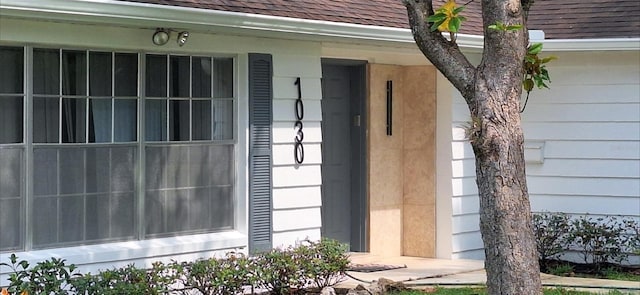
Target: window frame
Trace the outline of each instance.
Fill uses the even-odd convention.
[[[145,62],[146,55],[151,54],[172,55],[172,53],[156,53],[148,51],[141,51],[97,48],[85,48],[37,45],[6,44],[0,43],[0,46],[22,48],[23,54],[23,139],[22,143],[1,144],[2,148],[12,148],[16,147],[24,149],[24,165],[21,188],[23,193],[22,202],[24,215],[20,222],[22,236],[20,249],[12,249],[0,250],[0,254],[9,251],[41,251],[38,249],[64,248],[71,246],[87,247],[96,244],[130,240],[107,240],[101,239],[94,242],[74,242],[68,245],[62,243],[47,247],[38,247],[33,244],[33,234],[34,172],[34,148],[75,148],[84,148],[110,146],[135,146],[137,159],[137,171],[135,175],[134,202],[136,206],[134,217],[137,227],[135,237],[132,241],[149,241],[155,237],[145,237],[144,228],[144,208],[145,190],[144,177],[146,172],[142,168],[146,154],[145,149],[147,145],[154,146],[171,145],[173,141],[159,142],[147,142],[145,136],[145,106],[147,99],[146,95]],[[85,135],[84,142],[78,143],[62,142],[62,111],[58,115],[58,142],[42,143],[33,141],[33,117],[34,97],[49,97],[49,95],[40,95],[33,93],[33,51],[40,48],[57,50],[60,62],[64,51],[77,51],[84,52],[86,62],[85,93],[81,95],[64,95],[62,87],[62,69],[60,71],[58,95],[50,95],[60,102],[65,98],[79,98],[85,100]],[[192,121],[192,107],[190,103],[190,142],[175,141],[176,144],[194,144],[229,145],[233,153],[231,168],[232,181],[231,190],[233,227],[227,231],[201,232],[208,235],[224,235],[229,231],[234,232],[241,231],[247,226],[242,221],[246,205],[245,201],[241,200],[238,193],[245,191],[237,186],[243,173],[239,173],[238,165],[242,160],[244,148],[239,147],[239,139],[238,128],[240,117],[238,110],[239,106],[239,85],[245,83],[239,80],[239,55],[200,53],[179,54],[188,56],[191,64],[193,57],[222,58],[232,58],[232,97],[222,99],[213,97],[213,91],[209,99],[213,108],[214,101],[231,101],[231,138],[222,140],[206,140],[193,140]],[[117,97],[115,91],[115,74],[113,68],[115,56],[120,53],[128,53],[135,54],[137,58],[137,97]],[[89,105],[92,99],[110,98],[111,104],[111,142],[89,142]],[[110,53],[112,67],[111,96],[107,97],[90,95],[90,57],[92,52]],[[115,99],[136,99],[136,140],[129,142],[115,142]],[[191,235],[195,233],[178,234],[177,237]],[[190,79],[189,83],[191,94],[193,85]],[[58,103],[58,109],[62,110],[62,103]],[[189,100],[195,99],[190,95]]]
[[[143,91],[142,97],[143,119],[146,125],[146,104],[150,101],[163,101],[166,109],[166,130],[163,135],[166,139],[160,140],[146,140],[147,126],[140,131],[145,133],[142,142],[146,154],[146,147],[204,146],[220,145],[225,146],[231,146],[233,156],[230,174],[232,175],[231,194],[233,211],[231,228],[223,231],[237,230],[239,226],[238,214],[238,166],[240,154],[238,152],[238,91],[238,57],[234,55],[209,55],[196,53],[192,54],[175,53],[143,52],[141,58],[146,61],[141,69],[145,71],[140,81],[145,84],[140,87]],[[231,117],[232,138],[218,140],[214,139],[213,126],[211,132],[211,140],[193,140],[193,132],[192,119],[193,113],[192,102],[197,100],[210,101],[212,109],[215,101],[231,101]],[[214,94],[214,84],[215,78],[212,71],[211,78],[211,94],[208,98],[193,97],[193,86],[192,75],[193,57],[206,57],[211,59],[211,68],[213,72],[214,62],[216,58],[232,59],[232,97],[216,98]],[[189,101],[189,140],[171,140],[170,127],[170,101]],[[146,74],[148,67],[146,59],[150,56],[164,56],[166,61],[165,68],[166,88],[164,97],[146,95],[148,78]],[[171,97],[171,85],[170,81],[171,69],[171,60],[173,56],[182,57],[189,57],[189,95],[185,97]],[[151,238],[176,236],[176,233],[162,233],[146,234],[145,221],[141,220],[139,230],[144,237]],[[186,232],[193,234],[208,233],[212,230],[187,230]],[[141,169],[145,175],[141,178],[142,183],[146,180],[146,169]],[[213,109],[211,115],[211,124],[213,124]],[[191,189],[194,187],[181,187],[181,189]],[[141,185],[146,193],[147,187]],[[144,218],[144,211],[140,216]]]

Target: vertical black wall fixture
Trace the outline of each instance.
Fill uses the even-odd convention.
[[[386,134],[389,136],[393,135],[392,134],[392,115],[393,109],[392,111],[393,95],[393,81],[391,80],[387,80],[386,85],[386,103],[387,107],[386,120]]]
[[[303,139],[304,138],[303,127],[304,107],[302,99],[301,84],[301,80],[299,76],[294,83],[297,87],[298,93],[298,97],[295,103],[295,113],[296,121],[294,124],[294,128],[296,131],[296,135],[294,139],[294,157],[296,164],[302,164],[304,160],[304,156]]]

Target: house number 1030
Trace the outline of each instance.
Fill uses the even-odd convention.
[[[294,83],[297,87],[298,93],[298,97],[295,103],[295,111],[296,121],[294,124],[294,129],[296,130],[296,134],[294,140],[294,157],[296,164],[302,164],[304,160],[304,148],[302,143],[304,138],[303,127],[304,107],[302,99],[301,86],[301,80],[299,76]]]

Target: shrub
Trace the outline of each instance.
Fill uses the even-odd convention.
[[[294,249],[291,247],[281,249],[274,249],[270,251],[262,253],[252,259],[251,275],[256,279],[255,283],[257,287],[265,289],[274,294],[288,294],[295,290],[299,290],[305,287],[307,282],[302,270],[296,258]]]
[[[161,262],[154,262],[151,269],[140,269],[131,264],[124,267],[111,270],[105,270],[96,275],[87,274],[75,277],[70,280],[74,294],[99,295],[114,295],[121,294],[144,295],[150,295],[165,294],[168,290],[168,286],[172,284],[176,278],[175,273],[169,268]]]
[[[336,284],[343,279],[349,263],[348,256],[346,255],[347,247],[334,240],[323,239],[318,242],[307,240],[303,241],[296,247],[290,247],[282,249],[275,249],[257,256],[252,260],[250,277],[254,279],[253,285],[267,290],[273,294],[287,294],[293,292],[299,292],[308,287],[322,288]]]
[[[300,262],[300,266],[304,274],[312,286],[320,289],[325,287],[334,285],[344,279],[345,273],[348,268],[349,260],[346,254],[347,246],[334,240],[327,239],[323,239],[317,242],[306,240],[301,243],[295,250],[296,256]]]
[[[572,229],[569,235],[569,240],[582,256],[585,263],[592,263],[598,271],[604,263],[613,261],[619,263],[628,256],[627,249],[629,240],[624,222],[618,222],[617,218],[613,216],[601,217],[594,218],[587,215],[571,220]]]
[[[537,248],[542,270],[547,270],[547,260],[558,258],[559,254],[572,250],[577,251],[586,264],[593,264],[598,272],[605,263],[620,263],[628,257],[629,253],[640,254],[640,224],[634,219],[611,216],[592,217],[588,215],[573,218],[563,213],[535,213],[533,217],[533,226],[536,237]]]
[[[76,268],[73,264],[67,266],[64,259],[54,258],[37,263],[33,268],[29,269],[30,264],[25,260],[18,261],[18,257],[13,253],[10,257],[10,264],[6,263],[0,263],[0,266],[5,266],[11,268],[13,272],[9,276],[9,281],[8,292],[16,294],[41,294],[64,295],[68,294],[67,289],[69,287],[68,283]]]
[[[627,246],[629,247],[628,252],[636,255],[640,255],[640,223],[633,219],[625,219],[621,221],[624,223],[626,229],[626,233],[628,236]]]
[[[220,294],[235,294],[242,293],[243,289],[243,285],[247,284],[248,266],[249,261],[242,253],[228,253],[225,258],[218,259],[216,258],[202,259],[191,262],[173,263],[172,266],[180,276],[178,280],[182,282],[184,289],[195,289],[205,295]]]
[[[241,294],[244,287],[257,287],[265,289],[273,294],[281,294],[302,293],[304,289],[310,286],[323,287],[335,284],[343,278],[349,261],[345,253],[347,248],[334,240],[322,240],[319,242],[305,241],[298,248],[290,247],[283,249],[275,249],[249,258],[237,253],[230,253],[224,258],[216,258],[202,259],[191,262],[173,262],[169,264],[154,262],[151,269],[139,269],[132,264],[125,267],[102,271],[95,275],[78,273],[74,265],[66,265],[65,260],[53,258],[39,263],[31,268],[26,260],[19,261],[15,254],[10,256],[10,263],[0,263],[0,266],[7,266],[13,271],[9,276],[10,284],[7,289],[0,289],[11,294],[27,294],[64,295],[69,294],[98,295],[114,295],[118,294],[149,295],[174,293],[193,294],[194,289],[203,294]]]
[[[552,259],[557,257],[557,255],[567,250],[569,242],[568,237],[570,230],[570,225],[569,218],[566,214],[560,213],[538,213],[533,215],[533,226],[536,239],[538,254],[541,261],[541,267],[546,267],[546,260]]]

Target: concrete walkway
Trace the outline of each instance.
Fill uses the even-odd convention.
[[[402,268],[367,273],[348,271],[349,278],[338,286],[352,288],[361,283],[366,284],[380,278],[386,278],[395,281],[402,281],[408,286],[413,287],[482,285],[486,284],[486,275],[483,261],[473,260],[450,260],[408,257],[384,257],[363,253],[352,253],[350,257],[352,264],[403,266]],[[618,290],[625,294],[640,294],[640,282],[567,277],[562,277],[545,274],[541,274],[543,285],[550,288],[557,287],[606,294],[613,289]]]

